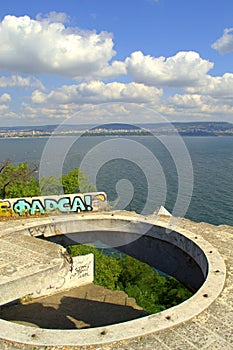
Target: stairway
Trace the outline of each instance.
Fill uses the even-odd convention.
[[[95,285],[91,283],[87,285],[65,291],[45,297],[38,298],[24,304],[5,306],[0,309],[0,317],[7,320],[30,326],[51,329],[77,329],[104,326],[127,321],[145,316],[146,312],[141,307],[137,305],[134,298],[130,298],[122,291],[112,291],[100,286]]]

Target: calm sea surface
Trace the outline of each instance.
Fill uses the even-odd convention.
[[[0,139],[0,162],[8,158],[15,163],[28,161],[40,164],[41,158],[45,159],[48,175],[52,175],[58,163],[62,164],[63,173],[70,169],[80,166],[87,174],[91,181],[95,183],[97,190],[106,192],[111,203],[118,209],[124,209],[135,210],[140,213],[151,213],[160,205],[164,205],[171,213],[177,207],[176,213],[183,212],[186,217],[195,221],[203,221],[215,224],[226,224],[233,225],[233,137],[183,137],[182,141],[174,136],[156,138],[151,136],[123,137],[106,137],[97,136],[80,138],[70,147],[67,143],[65,138],[57,138],[56,143],[51,145],[49,151],[43,156],[43,151],[48,139],[44,138],[24,138]]]

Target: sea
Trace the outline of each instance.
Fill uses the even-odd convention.
[[[163,206],[174,215],[185,217],[197,222],[205,222],[217,225],[233,225],[233,137],[229,136],[224,137],[170,136],[90,136],[70,137],[53,137],[10,138],[0,139],[0,162],[9,159],[16,164],[22,162],[41,166],[36,176],[57,176],[78,167],[88,176],[90,182],[96,186],[96,190],[106,192],[110,204],[113,209],[121,209],[132,210],[142,214],[152,214],[158,207]]]

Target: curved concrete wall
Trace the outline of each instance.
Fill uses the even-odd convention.
[[[11,231],[13,236],[15,233],[37,237],[43,237],[52,240],[59,240],[62,244],[93,242],[99,241],[126,252],[176,277],[197,291],[192,297],[183,303],[165,311],[121,324],[90,329],[76,330],[58,330],[36,329],[0,320],[0,339],[12,341],[25,344],[49,346],[86,345],[107,343],[139,336],[162,330],[189,320],[206,309],[219,295],[224,287],[226,272],[226,268],[223,260],[216,249],[199,235],[178,227],[171,227],[168,223],[155,216],[144,217],[133,213],[117,212],[113,213],[92,213],[85,215],[68,215],[64,217],[52,217],[44,219],[29,220],[10,228],[6,230],[7,234]]]
[[[152,226],[146,223],[143,227],[148,226],[147,232],[141,236],[140,231],[135,234],[135,225],[128,222],[127,230],[123,231],[125,224],[120,220],[113,220],[109,221],[105,221],[105,229],[91,231],[69,232],[69,227],[67,227],[68,233],[54,236],[50,240],[64,246],[77,244],[79,243],[83,244],[101,242],[105,245],[112,247],[116,247],[119,251],[123,252],[141,261],[145,262],[163,272],[174,277],[190,288],[195,291],[204,283],[208,270],[208,263],[204,252],[191,240],[175,231],[166,234],[166,228],[159,226]],[[122,224],[122,231],[117,231],[118,224]],[[130,243],[119,246],[118,245],[125,241]],[[88,224],[94,225],[94,222]],[[111,236],[114,231],[114,237]]]

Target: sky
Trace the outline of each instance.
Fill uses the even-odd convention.
[[[68,121],[83,124],[94,124],[118,122],[135,123],[150,123],[162,121],[233,121],[233,0],[133,0],[64,0],[28,1],[8,0],[0,9],[0,126],[60,124]]]

